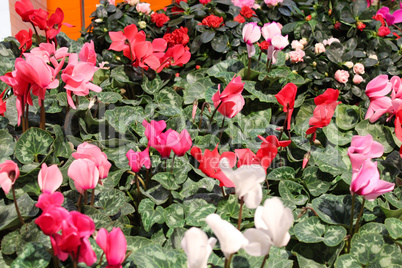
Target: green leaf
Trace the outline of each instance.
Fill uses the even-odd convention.
[[[336,124],[340,129],[345,130],[349,130],[354,128],[359,121],[360,117],[359,115],[360,113],[360,109],[358,106],[352,105],[339,104],[336,109],[336,121],[335,119]]]
[[[136,236],[126,236],[127,246],[127,251],[131,251],[132,252],[129,258],[131,257],[132,258],[134,253],[140,249],[153,243],[152,240],[148,239],[144,237]]]
[[[339,195],[323,194],[321,197],[315,198],[312,202],[312,206],[320,218],[325,222],[332,224],[342,225],[346,227],[350,226],[350,220],[352,208],[352,197],[349,195]],[[355,204],[354,213],[354,218],[357,218],[359,212],[361,207],[361,203],[356,200]]]
[[[219,203],[217,209],[217,214],[218,214],[223,218],[227,218],[227,216],[232,217],[230,218],[238,219],[239,218],[240,210],[240,205],[238,197],[235,195],[230,195],[228,199],[222,199]],[[247,207],[243,206],[242,218],[253,217],[253,215],[251,212]]]
[[[157,185],[157,186],[151,188],[146,191],[144,191],[141,187],[140,189],[142,194],[149,198],[154,204],[159,205],[163,204],[164,203],[168,200],[170,193],[170,191],[166,189],[161,185]]]
[[[213,86],[214,84],[209,77],[205,77],[198,80],[194,83],[186,87],[183,93],[184,104],[192,104],[196,98],[198,100],[202,100],[205,98],[205,94],[210,86]],[[205,101],[209,102],[213,102],[210,99]]]
[[[186,268],[187,266],[186,264],[187,260],[186,256],[184,252],[180,250],[170,249],[165,249],[158,245],[152,244],[141,248],[135,252],[133,258],[135,263],[138,267],[145,268],[153,268],[157,267],[166,268]]]
[[[226,51],[230,48],[228,47],[229,41],[229,39],[227,35],[225,34],[220,34],[222,35],[215,36],[215,37],[211,43],[211,46],[216,52],[221,53]]]
[[[319,172],[318,167],[314,166],[308,166],[303,172],[303,179],[306,186],[311,195],[316,196],[318,196],[324,193],[326,193],[331,186],[331,182],[325,181],[323,178],[319,177]]]
[[[12,136],[9,134],[7,130],[3,129],[1,129],[0,132],[0,138],[1,136],[0,143],[0,162],[4,162],[2,161],[8,158],[8,156],[9,156],[13,154],[15,146],[15,143]]]
[[[4,236],[1,242],[1,253],[5,254],[6,255],[10,255],[16,252],[17,243],[20,236],[19,231],[14,231],[9,233]]]
[[[337,64],[338,62],[339,64],[342,60],[342,57],[344,53],[344,48],[342,44],[338,42],[333,42],[328,48],[327,46],[325,53],[330,61]]]
[[[281,180],[279,183],[279,192],[283,202],[289,203],[293,205],[303,205],[307,202],[308,198],[308,196],[303,186],[298,183],[288,180]]]
[[[28,244],[27,244],[24,250],[15,260],[11,265],[10,267],[14,268],[27,267],[38,268],[42,268],[48,267],[51,257],[44,246],[42,244],[36,243],[30,243]]]
[[[162,81],[159,76],[156,76],[153,80],[149,80],[147,76],[144,76],[142,85],[142,89],[147,93],[151,95],[153,95],[162,89],[163,86],[166,85],[169,80],[165,81]]]
[[[163,106],[160,108],[161,110],[165,108],[163,107],[174,107],[181,108],[182,106],[182,101],[183,103],[181,96],[172,89],[170,88],[164,88],[156,94],[155,98],[155,102],[159,104],[159,105],[163,104],[166,106]]]
[[[117,107],[112,110],[107,110],[105,113],[105,118],[114,129],[122,134],[124,134],[130,127],[134,127],[134,125],[142,124],[142,121],[146,118],[143,114],[143,108],[138,106],[137,107],[127,106],[122,107]]]
[[[207,72],[209,76],[217,77],[221,77],[222,73],[229,73],[233,76],[237,73],[244,68],[244,64],[240,61],[236,59],[227,59],[229,60],[222,61],[216,64],[209,68]]]
[[[3,199],[0,203],[0,230],[11,228],[20,224],[17,213],[15,207],[16,206],[12,203],[6,206]],[[29,197],[27,193],[25,193],[17,199],[17,204],[18,204],[21,215],[24,219],[32,218],[32,217],[36,216],[40,209],[35,206],[35,202]]]
[[[69,143],[66,140],[63,131],[59,125],[53,125],[53,131],[55,135],[54,148],[54,155],[57,157],[63,157],[68,159],[71,156],[72,150]]]
[[[200,37],[200,41],[203,43],[208,43],[214,39],[215,35],[215,31],[211,30],[207,30],[203,32]]]
[[[255,97],[262,102],[271,103],[277,103],[277,101],[274,95],[270,94],[266,94],[260,91],[255,89],[255,86],[256,82],[250,81],[246,81],[245,84],[244,89]]]
[[[102,103],[108,104],[112,104],[117,102],[121,100],[122,100],[123,97],[119,94],[115,92],[100,92],[91,95],[95,95],[98,97],[98,101]]]
[[[51,146],[54,141],[51,135],[46,131],[36,128],[30,127],[26,132],[22,134],[20,138],[17,142],[15,152],[16,157],[20,162],[24,164],[28,164],[36,160],[39,155],[47,156],[51,150]]]
[[[213,205],[202,199],[191,199],[189,200],[185,200],[183,203],[185,211],[185,214],[186,224],[190,226],[201,226],[205,224],[205,220],[206,216],[215,212],[217,208]]]
[[[155,205],[151,200],[147,199],[143,199],[140,203],[138,209],[138,211],[141,215],[142,222],[145,230],[147,232],[149,232],[152,226],[156,223],[161,224],[165,222],[165,213],[164,209],[160,206],[157,206],[155,210],[154,207]]]
[[[382,125],[378,124],[374,124],[370,123],[368,119],[364,120],[357,124],[355,128],[358,133],[360,136],[364,136],[368,134],[371,134],[374,140],[380,143],[384,146],[384,152],[386,153],[390,153],[394,148],[396,146],[393,140],[391,131],[386,127]]]
[[[325,135],[332,144],[342,146],[346,145],[350,143],[353,136],[353,132],[352,131],[344,132],[340,131],[335,123],[331,122],[329,125],[323,128],[323,133],[324,131]]]
[[[322,268],[327,267],[327,266],[320,264],[314,261],[315,260],[308,259],[299,254],[297,254],[297,260],[300,268],[301,267],[318,268]]]
[[[170,190],[175,190],[179,188],[180,186],[176,181],[174,175],[169,172],[159,172],[152,177],[152,180],[158,181],[165,189]]]
[[[358,268],[363,266],[357,261],[353,255],[349,254],[345,254],[340,256],[336,259],[335,266],[337,268],[347,268],[354,267]]]
[[[99,193],[99,198],[94,204],[95,207],[98,207],[102,209],[106,215],[111,216],[115,215],[120,212],[126,203],[126,197],[124,193],[116,189],[112,189],[110,190],[106,190]]]
[[[397,239],[402,238],[402,222],[400,219],[394,218],[389,218],[385,219],[385,225],[390,235],[393,239]]]
[[[295,177],[296,172],[292,167],[284,166],[283,167],[279,167],[272,170],[268,175],[267,179],[270,180],[285,180],[294,179]]]
[[[366,265],[370,264],[375,259],[376,259],[381,251],[384,241],[380,234],[370,233],[364,234],[357,234],[353,236],[351,244],[351,253],[361,264]]]
[[[329,226],[326,231],[324,236],[324,240],[323,242],[328,246],[333,247],[339,245],[344,239],[346,237],[347,231],[344,227],[340,226]]]
[[[179,227],[183,227],[185,223],[184,216],[184,208],[182,204],[173,204],[171,205],[165,209],[165,214],[169,216],[166,217],[166,223],[168,227],[173,228]]]
[[[313,157],[315,162],[318,166],[320,170],[324,172],[329,173],[335,176],[343,173],[347,171],[348,169],[343,161],[342,156],[343,154],[340,152],[338,147],[332,147],[332,146],[328,144],[325,149],[325,150],[318,148],[310,153]]]
[[[317,243],[323,241],[323,239],[322,235],[324,234],[325,230],[325,225],[321,224],[321,223],[318,217],[311,217],[306,220],[297,224],[294,228],[294,230],[295,234],[299,241],[306,243]]]

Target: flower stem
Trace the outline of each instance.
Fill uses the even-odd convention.
[[[15,206],[18,217],[22,225],[26,224],[25,223],[22,217],[17,203],[17,199],[16,198],[14,185],[12,185],[12,192]]]
[[[174,161],[175,161],[176,154],[174,154],[172,159],[171,170],[171,174],[173,174]]]
[[[230,265],[233,255],[232,253],[229,257],[230,258],[225,258],[225,261],[224,268],[230,268]]]
[[[77,202],[77,206],[78,208],[77,207],[78,212],[81,212],[82,200],[82,195],[81,193]]]
[[[44,100],[41,100],[40,113],[40,129],[45,130],[45,124],[46,120],[45,117],[45,113]]]
[[[93,206],[94,202],[95,194],[95,188],[93,188],[92,191],[91,195],[91,199],[90,206]]]
[[[212,122],[215,115],[220,106],[221,106],[222,102],[221,100],[220,102],[216,108],[215,109],[212,115],[211,114],[210,123],[210,127],[212,124]]]
[[[350,252],[351,237],[353,236],[353,225],[354,211],[355,201],[356,197],[354,193],[352,195],[352,202],[351,215],[350,222],[349,235],[347,248],[347,252]]]
[[[268,260],[269,253],[266,255],[265,256],[261,265],[261,268],[263,268],[265,265],[267,258]]]
[[[202,122],[202,118],[203,112],[207,103],[208,102],[204,102],[202,106],[199,118],[199,122],[198,127],[200,130]]]
[[[363,200],[363,201],[360,212],[359,213],[356,223],[354,231],[354,235],[355,234],[358,232],[360,225],[360,218],[362,217],[364,209],[365,201],[364,197]]]
[[[248,67],[247,80],[250,80],[250,76],[251,66],[251,58],[249,58],[248,63]]]
[[[54,248],[53,243],[51,243],[52,247],[52,251],[53,255],[52,257],[53,261],[53,266],[56,268],[58,268],[60,266],[59,259],[56,255],[55,252]]]
[[[102,262],[104,254],[104,251],[101,256],[99,261],[98,266],[100,266]]]
[[[227,197],[226,196],[223,186],[221,187],[223,198]]]
[[[221,128],[220,131],[219,142],[220,144],[223,133],[223,129],[225,121],[225,117],[223,117]]]
[[[240,230],[242,219],[242,213],[244,201],[242,197],[240,200],[239,218],[238,219],[237,229]]]

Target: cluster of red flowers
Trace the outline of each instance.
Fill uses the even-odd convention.
[[[109,49],[117,51],[123,51],[123,54],[132,61],[133,66],[138,67],[138,66],[147,70],[149,67],[159,73],[162,69],[171,65],[176,66],[182,66],[190,60],[191,54],[185,46],[181,43],[168,47],[168,42],[162,38],[156,38],[151,42],[146,40],[146,33],[138,30],[135,24],[124,27],[124,31],[114,32],[108,32],[112,42]],[[181,34],[176,35],[182,37],[182,42],[184,42],[185,37]],[[181,31],[186,31],[182,29]]]
[[[373,19],[381,22],[381,25],[378,30],[378,36],[383,37],[384,37],[391,33],[390,29],[387,27],[384,19],[382,15],[378,14],[377,14],[372,17]],[[398,36],[397,37],[398,39]]]
[[[247,6],[243,6],[241,9],[240,14],[235,17],[234,20],[240,23],[243,23],[247,20],[245,19],[250,19],[252,17],[256,15],[256,13],[251,8]]]
[[[208,15],[210,16],[205,17],[200,24],[203,25],[207,26],[211,28],[218,28],[224,25],[224,19],[221,17],[213,15]]]
[[[179,12],[181,13],[185,11],[180,7],[180,6],[180,3],[183,2],[187,3],[187,0],[175,0],[175,3],[178,5],[179,5],[179,6],[175,6],[171,9],[172,14],[173,13]]]
[[[177,29],[170,33],[165,33],[165,36],[164,34],[163,39],[165,39],[168,44],[168,47],[171,47],[175,45],[180,44],[184,46],[186,46],[190,39],[187,33],[188,33],[188,28],[184,27],[179,27],[181,28]]]
[[[359,21],[356,23],[356,25],[357,29],[361,31],[363,31],[366,27],[366,26],[363,22]]]
[[[157,27],[163,27],[164,24],[170,20],[170,18],[163,13],[155,13],[151,14],[151,21],[156,24]]]

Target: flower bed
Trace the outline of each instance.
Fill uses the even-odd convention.
[[[401,35],[402,9],[396,2],[332,1],[177,0],[164,10],[152,11],[147,3],[128,1],[120,3],[102,0],[94,12],[91,27],[77,40],[72,40],[60,31],[67,26],[60,8],[53,14],[33,9],[26,0],[16,2],[16,12],[34,29],[24,30],[0,43],[0,93],[0,124],[1,246],[0,263],[2,267],[94,266],[123,267],[401,267],[401,146],[402,142],[401,83]],[[45,36],[38,36],[36,29],[44,30]]]

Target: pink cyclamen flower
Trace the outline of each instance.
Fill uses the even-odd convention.
[[[76,159],[88,159],[95,163],[94,164],[97,168],[99,172],[99,179],[103,179],[107,177],[110,169],[111,168],[111,164],[107,159],[107,155],[103,152],[102,152],[100,148],[93,144],[86,142],[84,142],[77,147],[77,151],[71,155]]]
[[[53,193],[59,188],[63,181],[63,177],[62,174],[57,165],[52,165],[48,167],[45,163],[43,163],[38,175],[38,183],[42,193],[46,193],[51,194]]]
[[[151,167],[151,161],[149,155],[149,147],[147,147],[144,151],[140,152],[134,152],[131,148],[126,154],[127,159],[128,157],[129,162],[129,166],[130,166],[132,171],[136,173],[140,171],[141,167],[144,166],[148,169]]]
[[[232,0],[233,5],[237,6],[241,8],[245,6],[247,6],[251,8],[253,8],[254,4],[255,4],[255,0]]]
[[[391,98],[386,96],[392,89],[392,83],[388,79],[388,75],[379,75],[368,83],[366,87],[366,94],[370,100],[370,104],[366,114],[365,119],[369,119],[371,123],[374,122],[380,118],[384,114],[388,112],[392,107],[392,103]]]
[[[60,207],[63,203],[64,201],[64,197],[62,193],[60,192],[55,192],[51,194],[45,193],[43,193],[39,196],[37,204],[35,206],[43,210],[44,212],[48,207],[52,206],[56,206]]]
[[[81,158],[83,159],[78,159],[73,161],[70,166],[68,170],[68,175],[74,182],[75,187],[82,195],[84,192],[84,190],[93,189],[95,188],[99,180],[99,172],[94,162],[86,158]]]
[[[360,136],[356,135],[352,137],[351,145],[348,149],[348,155],[351,161],[353,170],[358,171],[365,160],[375,158],[381,157],[383,155],[384,149],[383,145],[376,141],[374,141],[372,136],[369,134],[365,136]]]
[[[349,72],[345,70],[338,70],[335,72],[335,76],[334,76],[336,80],[340,83],[346,84],[348,82],[349,76]]]
[[[173,130],[168,134],[167,138],[167,142],[168,146],[172,149],[177,156],[184,156],[185,153],[190,149],[192,145],[192,141],[191,137],[189,133],[186,129],[183,129],[180,134],[177,132]]]
[[[100,248],[104,251],[108,265],[108,267],[121,267],[124,260],[127,248],[127,242],[125,237],[123,233],[120,228],[115,228],[115,226],[109,234],[105,228],[101,228],[98,232],[96,237],[96,241]]]
[[[84,44],[79,54],[79,59],[83,62],[89,62],[93,64],[94,67],[96,64],[96,53],[94,47],[94,43],[91,39],[91,42],[87,43]]]
[[[373,163],[370,159],[366,159],[359,170],[353,172],[350,188],[351,193],[363,196],[366,200],[371,201],[375,200],[378,196],[391,191],[394,189],[395,184],[380,179],[380,175],[377,166],[377,162]]]
[[[53,205],[48,207],[47,207],[39,217],[35,220],[35,224],[37,224],[45,235],[49,236],[53,235],[57,233],[61,230],[63,224],[70,216],[68,211],[64,208],[60,206]]]
[[[251,22],[246,24],[243,28],[242,32],[243,40],[246,43],[247,47],[248,57],[251,58],[255,53],[255,49],[253,44],[259,40],[261,36],[261,29],[257,24],[256,22]]]
[[[383,17],[386,21],[388,25],[391,25],[402,22],[402,9],[399,9],[394,12],[391,14],[389,13],[390,11],[388,7],[382,7],[377,11],[376,15],[379,15]]]
[[[358,85],[359,84],[364,81],[363,77],[357,74],[355,75],[354,75],[353,79],[353,83]]]
[[[217,92],[213,95],[212,100],[216,109],[219,105],[218,111],[224,116],[232,119],[235,115],[241,111],[245,103],[243,96],[241,94],[243,90],[245,83],[241,83],[241,78],[240,76],[234,77],[224,90],[220,94],[220,84]]]
[[[18,166],[16,163],[10,160],[6,160],[6,161],[0,164],[0,185],[3,190],[6,194],[8,194],[12,186],[15,182],[18,177],[19,177],[20,173]]]

